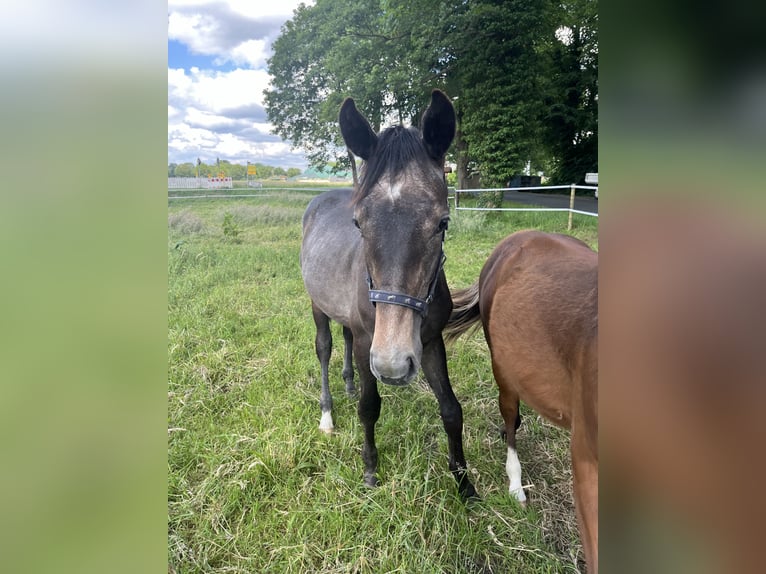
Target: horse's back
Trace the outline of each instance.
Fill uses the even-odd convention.
[[[301,269],[305,287],[314,304],[332,319],[347,326],[355,311],[360,269],[360,233],[352,224],[353,210],[351,202],[352,189],[334,189],[316,196],[309,204],[303,216],[303,237],[301,249]]]
[[[597,373],[597,254],[582,242],[569,236],[530,231],[522,231],[511,235],[501,242],[487,261],[480,278],[480,305],[486,336],[492,352],[496,380],[513,386],[525,402],[548,419],[567,428],[571,423],[572,394],[576,385],[578,394],[595,392]]]

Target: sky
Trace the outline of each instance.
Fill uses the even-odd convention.
[[[271,46],[280,33],[280,29],[300,3],[312,4],[311,0],[168,0],[168,163],[196,162],[197,157],[209,165],[218,158],[243,165],[248,161],[286,168],[293,167],[304,169],[309,165],[302,152],[272,133],[264,107],[263,91],[270,85],[266,62],[272,53]]]

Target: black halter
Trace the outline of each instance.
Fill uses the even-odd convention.
[[[367,281],[369,293],[369,299],[373,306],[378,302],[388,304],[392,304],[407,307],[420,313],[425,319],[428,309],[428,305],[432,302],[439,274],[442,269],[446,259],[443,249],[444,234],[442,237],[442,248],[440,251],[439,263],[429,284],[428,294],[424,300],[416,297],[404,294],[382,290],[374,290],[371,277],[368,270],[367,277]]]

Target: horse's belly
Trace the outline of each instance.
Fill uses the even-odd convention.
[[[571,427],[571,411],[573,383],[568,368],[557,357],[556,351],[542,338],[528,337],[496,337],[492,339],[491,351],[494,375],[502,393],[503,386],[509,386],[508,390],[517,394],[521,400],[535,411],[554,424],[566,428]]]

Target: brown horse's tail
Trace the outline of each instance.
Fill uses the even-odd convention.
[[[447,323],[443,331],[443,336],[446,343],[451,343],[465,333],[476,329],[480,323],[479,294],[479,284],[477,280],[476,282],[467,288],[451,292],[453,303],[453,310]]]

